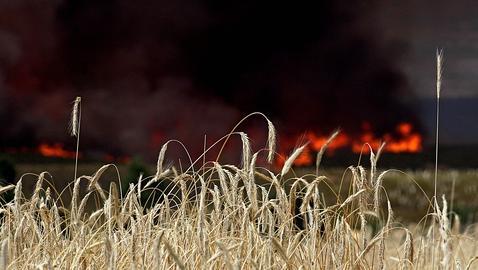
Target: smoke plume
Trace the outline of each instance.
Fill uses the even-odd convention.
[[[0,1],[0,119],[3,129],[0,135],[1,147],[33,146],[43,141],[69,142],[66,130],[71,102],[76,95],[83,98],[83,115],[82,144],[85,150],[121,154],[141,153],[152,158],[167,139],[177,138],[189,145],[194,153],[202,151],[203,134],[216,139],[229,130],[236,121],[249,112],[262,111],[276,122],[280,133],[292,135],[308,130],[327,132],[339,126],[351,133],[358,132],[364,121],[369,122],[380,132],[391,130],[401,121],[416,122],[413,111],[401,102],[399,98],[411,94],[406,79],[395,63],[403,54],[406,48],[385,42],[374,24],[377,1],[317,1],[313,3],[280,3],[276,1],[241,1],[237,2],[181,0],[177,1],[128,0],[86,1]]]

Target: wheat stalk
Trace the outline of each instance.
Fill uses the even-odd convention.
[[[166,142],[161,148],[161,149],[158,156],[157,164],[156,173],[151,183],[148,183],[146,186],[150,186],[148,184],[150,184],[153,182],[155,182],[162,178],[167,172],[165,171],[163,167],[165,156],[165,154],[167,150],[168,144],[170,142]]]
[[[75,101],[73,103],[73,107],[71,116],[70,127],[70,135],[76,137],[76,147],[75,160],[74,181],[77,177],[78,162],[79,152],[80,134],[81,122],[81,97],[76,97]]]
[[[435,143],[435,160],[434,183],[434,205],[438,205],[437,202],[437,189],[438,167],[439,145],[439,129],[440,107],[440,97],[442,81],[443,59],[443,50],[437,50],[436,55],[436,62],[437,66],[436,73],[436,120]],[[435,251],[432,254],[432,267],[435,267]],[[433,242],[435,235],[433,232]]]
[[[275,128],[273,124],[270,120],[266,118],[268,126],[268,136],[267,140],[268,144],[268,155],[267,159],[269,163],[272,163],[274,159],[275,152],[276,146],[276,133]]]
[[[8,239],[4,239],[2,242],[1,246],[0,261],[0,270],[6,270],[9,263],[9,250]]]
[[[336,130],[327,140],[321,147],[318,153],[317,152],[316,163],[316,175],[319,175],[319,168],[323,155],[325,152],[330,143],[337,137],[340,132],[340,130]]]
[[[308,144],[305,144],[295,150],[285,162],[281,171],[281,177],[283,177],[287,174],[291,167],[292,167],[293,163],[297,158],[303,151]]]

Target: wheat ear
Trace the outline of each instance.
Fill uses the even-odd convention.
[[[75,162],[74,177],[74,181],[77,177],[78,161],[79,144],[80,138],[81,115],[81,97],[76,97],[76,98],[73,104],[72,115],[70,125],[70,135],[76,137],[76,147]]]

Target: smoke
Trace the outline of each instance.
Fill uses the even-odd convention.
[[[69,141],[66,131],[71,102],[77,94],[83,97],[83,114],[82,145],[87,149],[116,154],[142,154],[154,156],[162,143],[171,138],[183,140],[196,154],[202,150],[203,135],[208,134],[209,138],[218,138],[243,116],[252,111],[263,111],[278,124],[279,132],[292,134],[310,130],[327,132],[339,126],[353,133],[366,121],[377,127],[379,132],[391,131],[399,121],[417,122],[414,112],[399,99],[410,94],[409,84],[395,63],[407,49],[384,41],[374,23],[377,1],[332,1],[325,3],[278,3],[274,1],[246,1],[234,2],[180,0],[176,1],[128,0],[86,1],[39,1],[19,0],[0,2],[0,113],[0,120],[5,128],[0,135],[3,146],[34,145],[42,141]]]
[[[246,1],[232,6],[220,5],[212,10],[210,25],[204,33],[195,35],[187,50],[189,58],[193,59],[194,80],[207,92],[215,96],[221,96],[227,101],[248,111],[261,110],[277,119],[291,132],[305,129],[328,130],[341,126],[351,132],[359,130],[363,122],[367,121],[378,127],[379,131],[391,130],[398,121],[416,121],[412,110],[397,99],[410,94],[409,86],[402,72],[397,66],[398,60],[405,54],[406,46],[382,40],[379,30],[375,27],[376,5],[375,1],[339,1],[310,4],[301,3],[294,5],[268,2]]]
[[[131,90],[130,86],[135,85],[136,91],[128,91],[117,88],[115,94],[108,90],[100,90],[90,93],[88,99],[84,99],[84,111],[86,126],[84,136],[88,139],[87,144],[103,150],[107,145],[109,153],[114,153],[120,149],[124,153],[145,153],[156,156],[157,151],[167,139],[179,139],[192,146],[191,150],[196,156],[202,150],[203,140],[203,135],[207,134],[209,138],[216,139],[223,135],[227,130],[240,115],[238,111],[233,109],[217,100],[202,100],[189,97],[188,90],[190,86],[182,80],[178,81],[173,80],[163,80],[156,91],[150,92],[146,90],[142,90],[138,83],[132,82],[126,83],[124,87]],[[104,141],[110,141],[105,146]],[[94,121],[88,120],[94,117]]]

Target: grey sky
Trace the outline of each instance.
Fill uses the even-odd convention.
[[[444,82],[443,97],[478,97],[478,1],[447,1],[443,0],[433,1],[419,1],[407,0],[405,1],[385,1],[379,11],[379,21],[386,39],[402,43],[406,48],[405,56],[400,64],[407,75],[411,86],[418,97],[432,97],[435,93],[435,55],[436,48],[443,48],[445,55]]]

